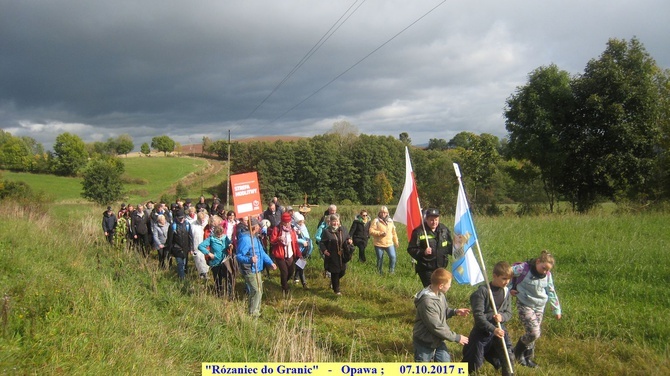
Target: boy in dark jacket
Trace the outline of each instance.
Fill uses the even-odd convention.
[[[506,262],[502,261],[495,265],[493,271],[493,278],[490,283],[490,287],[497,314],[494,311],[487,286],[481,285],[470,297],[471,304],[474,321],[474,326],[469,335],[470,342],[463,349],[463,362],[468,362],[469,372],[476,372],[483,364],[485,359],[497,369],[502,368],[503,375],[512,375],[514,371],[510,368],[513,361],[512,352],[512,344],[504,324],[512,318],[510,293],[507,286],[512,277],[512,267]],[[508,353],[506,358],[504,351]]]

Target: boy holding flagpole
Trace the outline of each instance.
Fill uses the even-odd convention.
[[[463,347],[463,362],[467,362],[469,371],[475,372],[482,367],[485,359],[497,369],[502,368],[502,376],[508,376],[514,373],[511,368],[511,363],[506,360],[512,357],[512,343],[504,324],[512,318],[511,303],[511,297],[508,285],[512,277],[512,268],[505,260],[496,264],[493,269],[493,277],[489,285],[491,292],[489,296],[487,285],[481,285],[470,297],[471,307],[474,320],[474,325],[469,335],[469,343]],[[507,351],[508,354],[506,358],[503,351]],[[499,345],[502,340],[505,346]],[[493,302],[489,297],[493,295]]]

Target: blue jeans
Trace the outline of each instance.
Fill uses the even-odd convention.
[[[390,262],[389,269],[389,273],[394,273],[397,257],[396,259],[396,254],[395,247],[396,246],[392,245],[388,247],[380,247],[374,246],[375,250],[377,259],[377,269],[380,274],[382,274],[383,264],[384,250],[388,253]]]
[[[177,264],[177,272],[180,280],[181,279],[185,279],[186,269],[186,258],[175,257]]]
[[[432,348],[413,340],[414,352],[414,361],[417,362],[451,362],[451,358],[447,349],[445,342],[443,340],[437,348]]]

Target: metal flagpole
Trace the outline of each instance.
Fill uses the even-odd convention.
[[[479,243],[478,238],[475,238],[475,244],[477,248],[479,259],[480,266],[484,277],[488,293],[490,302],[494,312],[494,315],[498,315],[498,313],[490,285],[488,277],[481,250]],[[514,369],[513,369],[505,341],[504,336],[501,339],[503,350],[508,367],[511,373],[514,374]],[[460,170],[457,163],[453,163],[454,168],[458,181],[459,185],[459,189],[462,189],[465,195],[465,192],[461,178]],[[475,228],[470,215],[469,217],[471,228]],[[502,326],[500,322],[497,323],[497,328],[502,330]],[[468,211],[470,210],[467,201],[467,194],[465,204]]]

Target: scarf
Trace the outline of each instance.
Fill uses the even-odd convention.
[[[293,245],[291,233],[291,225],[289,224],[282,224],[282,232],[281,236],[285,245],[285,258],[288,259],[293,257]]]

